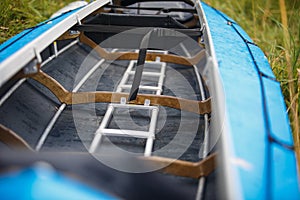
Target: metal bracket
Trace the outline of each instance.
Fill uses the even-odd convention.
[[[32,61],[23,68],[23,73],[27,75],[30,74],[34,74],[38,72],[38,67],[37,67],[39,63],[38,63],[37,59],[35,59]]]
[[[34,59],[26,65],[23,69],[23,73],[26,74],[34,74],[38,72],[42,62],[42,59],[40,54],[37,50],[36,48],[33,48],[35,55],[35,59]]]
[[[76,18],[78,25],[81,25],[82,24],[78,14],[77,13]]]

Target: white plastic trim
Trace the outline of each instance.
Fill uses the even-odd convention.
[[[241,186],[239,180],[239,176],[236,168],[232,167],[231,163],[231,159],[235,157],[234,150],[232,144],[232,138],[230,138],[230,127],[227,116],[226,111],[226,105],[224,101],[225,95],[219,70],[219,67],[212,38],[211,36],[210,27],[208,26],[207,19],[201,4],[201,0],[195,2],[196,4],[196,9],[200,20],[203,27],[203,34],[205,45],[209,55],[208,54],[207,63],[203,71],[204,76],[208,79],[210,92],[212,99],[212,107],[214,108],[212,112],[212,117],[210,131],[210,135],[214,137],[218,137],[215,135],[221,134],[220,138],[221,142],[220,151],[218,158],[219,167],[222,169],[222,173],[219,173],[220,185],[224,186],[221,192],[219,197],[223,199],[242,199],[242,193]],[[201,197],[197,196],[197,200]]]

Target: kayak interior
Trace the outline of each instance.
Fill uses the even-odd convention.
[[[109,155],[116,151],[121,154],[125,152],[136,157],[144,156],[149,157],[153,156],[177,159],[191,163],[196,163],[207,158],[209,135],[210,97],[206,82],[199,72],[206,63],[205,47],[202,43],[202,35],[201,26],[194,7],[186,2],[144,2],[122,1],[118,4],[107,5],[94,12],[64,33],[40,53],[40,62],[32,61],[0,88],[0,122],[2,130],[16,135],[21,138],[17,143],[25,143],[31,150],[45,152],[86,152]],[[216,172],[210,173],[195,177],[183,177],[172,175],[163,175],[188,187],[194,199],[216,199]],[[132,89],[137,81],[137,73],[144,42],[149,39],[143,64],[142,74],[136,98],[130,102]],[[150,31],[150,38],[145,38]]]

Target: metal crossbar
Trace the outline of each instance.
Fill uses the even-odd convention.
[[[91,144],[89,151],[90,153],[94,153],[100,145],[102,136],[108,136],[131,137],[147,139],[144,152],[144,156],[151,156],[152,151],[153,147],[153,142],[155,138],[155,133],[157,121],[159,110],[158,106],[150,106],[150,100],[146,99],[143,105],[134,105],[126,104],[126,98],[120,98],[120,104],[110,104],[99,127],[95,133],[95,136]],[[107,128],[110,122],[113,115],[113,113],[116,108],[123,108],[139,110],[148,110],[151,114],[149,127],[148,131],[125,130],[123,129],[115,129]],[[140,85],[139,88],[143,91],[148,91],[155,92],[156,95],[162,95],[163,86],[166,70],[166,62],[160,62],[160,57],[157,57],[154,62],[150,62],[146,61],[145,66],[152,67],[151,65],[158,66],[159,71],[143,71],[142,77],[156,77],[158,78],[156,86],[146,86]],[[122,92],[131,88],[131,84],[128,84],[130,75],[135,75],[134,66],[136,65],[136,61],[132,60],[129,64],[115,92]],[[157,51],[148,51],[158,53]],[[165,54],[168,52],[164,51],[162,52]]]

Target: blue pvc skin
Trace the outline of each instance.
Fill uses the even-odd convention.
[[[17,172],[13,172],[0,176],[0,198],[6,200],[10,199],[19,200],[112,200],[117,198],[111,196],[105,193],[82,184],[76,181],[66,177],[52,169],[49,169],[41,167],[32,167]]]
[[[269,126],[271,135],[281,142],[286,144],[293,145],[293,140],[285,105],[279,83],[276,80],[267,59],[261,49],[254,45],[251,39],[239,25],[224,14],[203,3],[202,4],[211,32],[212,40],[214,46],[222,82],[224,87],[226,110],[228,118],[230,139],[232,137],[233,150],[236,157],[245,161],[250,165],[249,169],[232,163],[231,167],[237,168],[238,174],[242,189],[241,194],[243,199],[299,199],[300,195],[296,165],[296,161],[294,151],[286,149],[279,145],[269,141],[267,131]],[[263,98],[265,95],[266,115],[264,111]],[[260,72],[264,75],[260,80]]]

